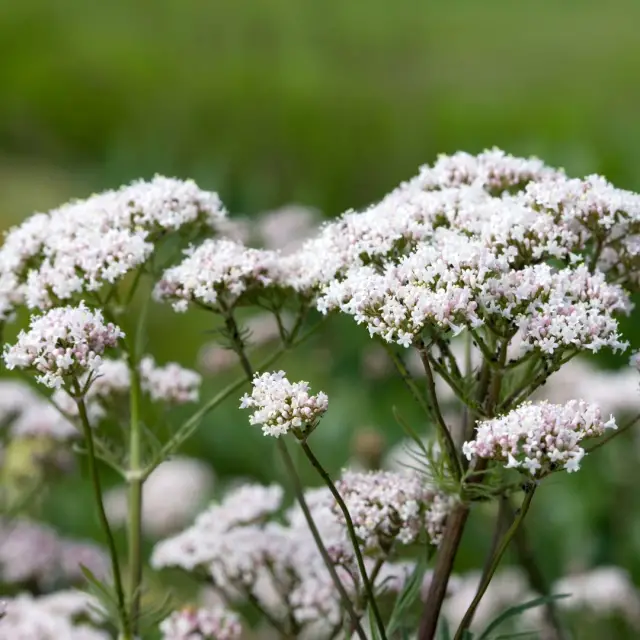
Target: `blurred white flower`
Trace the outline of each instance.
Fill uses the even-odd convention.
[[[178,530],[192,520],[198,511],[208,500],[213,487],[214,475],[209,465],[197,459],[181,457],[176,457],[162,463],[152,472],[143,485],[143,498],[142,525],[145,533],[153,537],[160,537],[168,535]],[[117,487],[106,492],[104,502],[109,520],[117,527],[125,524],[128,516],[127,505],[127,487]]]

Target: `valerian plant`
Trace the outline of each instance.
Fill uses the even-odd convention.
[[[109,637],[111,628],[120,640],[147,637],[153,627],[167,640],[239,638],[247,605],[284,638],[449,638],[446,601],[457,588],[450,576],[469,515],[475,504],[500,503],[493,546],[450,637],[470,639],[476,613],[509,544],[524,535],[523,524],[538,486],[553,474],[579,471],[583,457],[638,420],[619,426],[596,405],[580,397],[561,403],[539,400],[540,388],[581,353],[628,349],[617,319],[632,312],[630,297],[640,282],[640,195],[614,187],[599,175],[575,180],[535,159],[520,159],[493,149],[476,156],[461,153],[443,157],[363,212],[349,211],[288,252],[244,246],[217,196],[187,182],[157,177],[35,215],[8,232],[0,252],[0,316],[6,325],[24,307],[30,314],[29,327],[3,350],[6,368],[35,376],[48,410],[49,436],[78,439],[77,450],[87,458],[94,499],[109,556],[100,578],[87,562],[83,570],[97,602],[76,599],[55,622],[65,638]],[[301,342],[322,320],[336,314],[348,315],[385,349],[434,432],[426,435],[407,425],[417,446],[411,466],[393,471],[346,470],[333,479],[313,449],[314,434],[329,408],[329,396],[270,368],[280,354]],[[188,528],[157,543],[148,564],[154,569],[176,566],[212,588],[215,597],[208,607],[152,611],[146,605],[142,540],[144,485],[195,431],[203,418],[249,383],[241,403],[281,455],[297,503],[285,506],[282,486],[240,485],[202,512]],[[169,304],[176,312],[205,311],[242,367],[243,375],[219,394],[207,400],[166,437],[155,426],[153,408],[199,402],[201,376],[175,363],[160,365],[146,350],[146,321],[151,304]],[[127,559],[119,557],[99,472],[103,463],[116,471],[127,485]],[[555,639],[563,634],[554,597],[530,569],[531,600],[485,624],[477,637],[488,637],[506,620],[541,605],[543,623]],[[239,310],[256,308],[272,317],[280,347],[258,367]],[[2,625],[12,629],[37,628],[39,616],[54,616],[44,599],[23,600],[10,600]],[[290,449],[298,448],[317,472],[323,488],[303,488]],[[444,390],[458,402],[456,418],[444,409]],[[410,360],[419,362],[423,375],[417,376]]]

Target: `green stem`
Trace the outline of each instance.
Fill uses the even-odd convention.
[[[366,636],[360,625],[359,617],[338,575],[311,514],[304,496],[304,491],[294,462],[283,440],[278,438],[277,442],[278,450],[283,460],[289,479],[293,486],[296,498],[302,510],[317,547],[330,574],[335,586],[339,593],[356,629],[356,633],[362,640],[366,640]],[[252,381],[254,372],[245,351],[235,319],[232,314],[228,314],[226,321],[234,347],[240,359],[246,377],[245,381]]]
[[[439,430],[440,435],[444,445],[448,460],[450,469],[453,474],[456,481],[460,481],[463,474],[462,466],[453,439],[440,410],[435,385],[435,381],[431,367],[428,353],[424,345],[419,345],[418,350],[427,378],[427,390],[429,397]]]
[[[144,471],[143,480],[147,478],[158,465],[174,452],[194,433],[202,419],[230,396],[240,390],[248,382],[247,375],[242,375],[218,393],[187,419],[161,449]],[[296,339],[278,349],[259,365],[257,372],[267,369],[291,348],[303,342],[321,325],[318,323],[308,331]]]
[[[499,545],[487,570],[484,574],[475,596],[464,616],[455,635],[454,640],[462,640],[470,626],[476,611],[496,571],[505,552],[519,527],[526,516],[531,504],[535,491],[536,485],[532,484],[528,489],[518,514]]]
[[[347,507],[344,501],[327,472],[311,450],[307,442],[302,441],[301,446],[309,461],[319,474],[331,492],[343,514],[351,542],[355,553],[358,566],[365,590],[366,596],[368,599],[382,640],[386,640],[385,626],[377,605],[373,588],[368,576],[353,522]]]
[[[142,464],[142,432],[140,418],[140,377],[135,356],[130,353],[130,374],[131,378],[130,397],[130,431],[129,454],[129,469],[127,476],[129,487],[128,516],[129,585],[129,610],[133,634],[137,633],[140,604],[140,590],[142,579],[142,534],[141,530],[143,473]]]
[[[355,610],[350,598],[339,576],[323,542],[305,498],[303,488],[291,457],[284,441],[279,438],[277,442],[278,449],[282,457],[297,500],[300,506],[315,543],[336,588],[341,597],[344,606],[352,622],[353,628],[360,639],[365,640],[367,637],[360,624],[360,617]]]
[[[114,537],[104,508],[101,484],[97,468],[92,429],[89,421],[85,403],[83,397],[76,397],[76,401],[85,439],[87,446],[87,455],[89,468],[98,514],[102,528],[107,538],[108,545],[120,620],[121,630],[125,635],[129,633],[129,620],[127,614],[117,551]],[[80,389],[76,382],[76,389]]]

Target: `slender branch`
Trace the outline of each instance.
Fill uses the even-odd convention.
[[[429,406],[403,361],[389,344],[383,341],[384,346],[397,369],[403,381],[417,402],[429,418],[433,420],[433,412],[430,406]]]
[[[543,596],[549,596],[552,591],[548,582],[536,561],[526,533],[526,527],[523,522],[515,533],[513,540],[517,560],[527,576],[529,583],[533,590]],[[548,640],[562,640],[566,637],[563,630],[555,600],[551,599],[544,604],[543,609],[548,627],[553,634]],[[513,507],[509,498],[505,496],[504,500],[509,505],[511,513],[505,513],[506,526],[513,515]]]
[[[270,614],[268,610],[263,607],[257,597],[252,593],[251,589],[244,589],[242,590],[248,601],[256,610],[280,635],[284,639],[293,639],[295,636],[286,629],[280,621]]]
[[[143,479],[147,478],[157,466],[180,447],[197,429],[201,420],[225,400],[247,384],[248,380],[246,375],[242,375],[218,393],[187,419],[176,431],[160,450],[143,472]],[[257,370],[261,371],[268,368],[291,348],[303,342],[317,330],[322,323],[318,323],[288,344],[278,349],[259,365]]]
[[[367,598],[368,598],[381,638],[385,640],[386,636],[384,623],[376,602],[372,584],[367,573],[354,525],[347,507],[331,478],[320,462],[316,457],[306,442],[302,441],[300,444],[309,461],[319,474],[331,492],[343,514],[351,542],[355,553],[358,566]]]
[[[448,516],[442,543],[438,550],[434,570],[422,616],[419,635],[419,640],[432,640],[436,633],[441,608],[446,592],[449,579],[470,511],[469,505],[462,503]],[[476,396],[476,402],[481,403],[485,398],[486,413],[492,417],[498,399],[501,385],[495,385],[490,388],[492,368],[485,358],[480,374]],[[480,460],[474,472],[468,478],[465,484],[480,484],[484,481],[486,460]],[[475,422],[475,415],[470,414],[470,418],[465,439],[470,439],[474,436],[472,429]]]
[[[129,629],[129,623],[125,603],[125,598],[115,542],[103,503],[101,483],[97,468],[92,429],[89,421],[85,403],[83,397],[77,396],[76,401],[85,439],[87,444],[87,457],[98,514],[101,525],[107,538],[119,614],[123,632],[128,633]],[[78,391],[79,386],[76,380],[75,385]]]
[[[445,422],[439,406],[435,385],[435,381],[431,367],[428,353],[424,345],[418,347],[419,354],[427,377],[427,390],[441,438],[443,441],[449,463],[450,469],[456,481],[460,481],[463,475],[463,471],[456,447],[448,427]]]
[[[353,622],[356,632],[361,639],[365,640],[366,636],[360,624],[360,619],[338,575],[334,565],[323,542],[304,497],[304,491],[293,460],[283,439],[277,439],[278,450],[283,460],[289,479],[292,483],[297,500],[302,510],[315,542],[333,581]],[[232,314],[228,314],[227,321],[234,348],[238,354],[246,377],[245,381],[251,381],[253,377],[253,370],[244,349],[239,330]]]
[[[129,603],[132,628],[133,632],[137,633],[141,594],[140,589],[142,578],[142,536],[141,526],[142,510],[142,490],[144,478],[142,466],[142,430],[140,420],[140,376],[134,354],[130,354],[130,376],[131,380],[130,393],[130,432],[129,455],[129,470],[127,474],[127,479],[129,486],[128,519],[129,582]]]
[[[467,504],[460,504],[454,508],[447,518],[444,534],[438,550],[432,578],[422,615],[418,636],[420,640],[432,640],[435,636],[438,624],[440,610],[447,591],[449,577],[452,571],[455,558],[470,510]]]
[[[496,571],[505,552],[519,527],[526,516],[535,493],[536,485],[533,484],[529,486],[518,514],[503,538],[495,553],[487,571],[484,573],[477,591],[458,628],[454,640],[461,640],[470,626],[478,606],[487,589],[492,578]]]
[[[278,448],[282,457],[296,496],[296,498],[301,508],[317,547],[329,572],[333,582],[340,595],[346,610],[352,621],[353,627],[358,636],[362,640],[366,640],[366,636],[360,624],[360,617],[355,610],[350,598],[336,570],[333,562],[330,557],[319,532],[304,496],[304,491],[302,486],[293,461],[283,439],[278,439]]]

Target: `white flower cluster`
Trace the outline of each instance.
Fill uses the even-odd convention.
[[[479,422],[475,440],[463,443],[463,452],[468,460],[480,458],[506,462],[505,468],[516,468],[535,476],[543,476],[561,466],[569,472],[577,471],[586,451],[579,445],[583,439],[602,435],[607,428],[617,429],[613,416],[605,422],[598,407],[581,400],[573,400],[563,405],[550,404],[545,402],[538,404],[525,403],[502,417]]]
[[[167,270],[157,284],[154,293],[155,298],[160,301],[172,301],[174,310],[182,312],[188,308],[189,303],[195,303],[216,310],[236,304],[243,294],[262,289],[270,285],[277,284],[280,276],[278,254],[271,251],[248,248],[241,244],[227,239],[206,240],[197,247],[191,247],[187,250],[185,259],[179,264]]]
[[[200,190],[195,183],[156,176],[152,181],[138,181],[114,191],[108,191],[67,204],[46,214],[36,214],[17,227],[10,230],[0,251],[0,318],[5,319],[11,316],[16,306],[26,303],[29,308],[45,309],[54,305],[56,300],[64,301],[86,292],[99,290],[105,283],[114,283],[130,271],[145,263],[154,250],[154,244],[163,234],[185,228],[215,228],[226,215],[217,194]]]
[[[357,536],[364,548],[370,551],[388,551],[396,541],[401,544],[410,544],[416,541],[422,532],[426,532],[430,544],[438,545],[442,537],[445,521],[454,503],[454,499],[445,495],[426,482],[419,473],[411,471],[380,471],[361,473],[346,470],[336,486],[344,501],[354,524]],[[333,507],[334,515],[343,522],[343,515],[336,503]]]
[[[224,533],[237,527],[261,522],[281,507],[283,493],[281,488],[275,485],[268,487],[257,485],[243,485],[227,494],[221,503],[212,505],[198,516],[192,526],[176,536],[160,543],[155,547],[151,561],[154,567],[178,566],[190,571],[199,566],[207,566],[216,554]]]
[[[629,284],[635,270],[640,273],[640,196],[616,188],[597,176],[571,181],[562,172],[548,167],[536,159],[513,158],[496,149],[474,156],[462,153],[441,157],[433,167],[423,167],[417,177],[404,184],[364,212],[349,212],[322,227],[318,236],[308,241],[296,252],[279,260],[283,280],[298,291],[319,291],[318,308],[323,313],[340,309],[386,340],[408,346],[428,324],[456,332],[485,325],[508,327],[508,333],[523,326],[525,347],[551,354],[560,349],[623,349],[614,315],[631,309],[626,290],[609,280]]]
[[[116,347],[118,339],[125,335],[119,328],[111,323],[104,324],[102,312],[90,310],[82,301],[78,307],[57,307],[42,315],[31,317],[29,331],[20,331],[15,346],[6,345],[3,356],[7,368],[34,369],[38,372],[37,380],[49,388],[61,388],[70,375],[80,376],[86,373],[97,373],[102,362],[101,356],[107,348]]]
[[[197,609],[187,607],[173,613],[159,625],[163,640],[235,640],[241,636],[242,628],[238,616],[230,610],[220,608],[212,609]]]
[[[17,519],[6,522],[0,521],[0,582],[7,584],[34,584],[42,588],[50,588],[57,584],[67,585],[82,583],[84,578],[80,568],[80,564],[86,565],[98,578],[108,576],[109,562],[104,550],[88,542],[70,540],[59,537],[52,529],[45,525],[26,520]]]
[[[152,565],[157,568],[165,566],[178,566],[190,571],[196,568],[208,570],[214,588],[228,601],[241,602],[250,596],[256,598],[264,609],[281,621],[294,619],[299,627],[309,633],[309,637],[321,637],[340,623],[344,614],[335,588],[300,509],[296,506],[286,514],[284,525],[270,518],[281,507],[282,491],[279,487],[263,487],[248,485],[232,491],[220,505],[213,506],[198,517],[194,525],[180,534],[157,545],[152,555]],[[327,489],[307,491],[307,500],[323,539],[343,578],[346,588],[352,588],[357,582],[357,569],[352,576],[353,559],[344,536],[344,530],[331,511],[332,496]]]
[[[559,606],[564,609],[582,611],[587,610],[601,616],[606,616],[619,613],[633,623],[636,629],[640,629],[640,595],[628,572],[620,567],[612,566],[602,566],[583,573],[566,576],[557,581],[553,586],[553,593],[570,594],[570,597],[558,601]]]
[[[633,367],[639,371],[640,371],[640,350],[639,352],[635,352],[631,357],[629,363],[631,367]]]
[[[277,513],[281,506],[282,493],[279,488],[248,485],[234,490],[218,505],[214,505],[198,517],[194,525],[180,534],[157,545],[152,555],[152,567],[176,566],[191,571],[207,571],[214,589],[224,601],[241,604],[248,597],[255,598],[266,611],[285,624],[295,621],[292,631],[296,637],[329,637],[343,623],[346,613],[299,504],[294,505],[280,518]],[[433,497],[420,492],[411,479],[404,484],[406,496],[401,496],[400,482],[386,482],[388,497],[383,486],[376,491],[377,503],[370,505],[370,531],[377,527],[375,535],[381,534],[387,523],[396,537],[410,543],[426,527],[430,536],[436,537],[448,510],[444,509],[439,523]],[[331,492],[326,488],[306,490],[305,498],[329,555],[345,587],[356,603],[364,593],[353,550]],[[374,583],[378,592],[400,590],[412,568],[410,563],[385,563]],[[362,532],[366,519],[363,507],[354,516]],[[345,496],[355,508],[359,509],[355,493]],[[371,572],[376,558],[367,556],[364,560]],[[427,497],[428,504],[412,504]],[[425,515],[425,509],[434,509],[430,517]],[[346,482],[353,485],[348,471]],[[382,503],[385,499],[388,505],[386,512]],[[402,536],[396,530],[402,526]],[[366,480],[358,485],[363,489]]]
[[[0,421],[7,429],[12,438],[33,437],[48,437],[58,441],[65,441],[77,437],[79,433],[75,426],[50,404],[44,400],[29,387],[25,384],[14,380],[1,380],[0,385]]]
[[[257,220],[257,232],[258,238],[267,249],[281,251],[286,254],[298,249],[301,245],[313,232],[320,216],[318,211],[301,205],[291,204],[276,210],[262,213]]]
[[[298,437],[303,437],[313,429],[328,407],[328,396],[321,391],[316,395],[309,395],[309,384],[303,381],[295,383],[288,382],[284,371],[256,374],[253,380],[253,389],[251,395],[245,394],[241,401],[240,408],[252,408],[256,410],[250,417],[250,425],[261,424],[263,433],[270,436],[278,437],[292,431]]]
[[[201,375],[174,363],[158,366],[152,356],[146,356],[141,359],[139,367],[142,391],[147,393],[154,402],[162,402],[175,405],[198,401],[201,381]],[[99,374],[94,377],[85,396],[85,403],[92,424],[105,418],[109,411],[123,401],[123,396],[129,393],[131,382],[129,367],[125,359],[103,359],[100,366]],[[60,411],[69,416],[78,416],[78,409],[75,401],[64,389],[57,389],[51,397]],[[80,378],[81,384],[86,384],[88,377],[88,373]]]
[[[147,392],[153,401],[164,402],[171,404],[181,404],[198,401],[201,381],[202,381],[200,374],[185,368],[176,363],[172,362],[159,367],[151,356],[146,356],[141,360],[140,365],[141,382],[143,390]]]
[[[7,601],[4,613],[0,619],[0,640],[72,640],[110,640],[111,636],[106,631],[102,631],[85,622],[76,622],[80,618],[89,618],[96,623],[94,611],[100,606],[90,595],[77,591],[60,591],[49,595],[36,597],[26,594],[19,595]]]
[[[145,533],[154,537],[166,536],[187,525],[193,518],[211,493],[213,482],[213,474],[209,466],[202,461],[190,458],[176,457],[161,463],[149,476],[143,486],[142,526]],[[127,487],[121,486],[107,491],[104,497],[105,508],[110,522],[115,525],[124,525],[128,517]],[[168,495],[172,496],[171,500],[166,499]]]
[[[371,335],[378,335],[387,341],[409,346],[429,323],[458,334],[465,327],[477,328],[488,322],[505,321],[522,332],[524,350],[538,349],[551,355],[559,348],[598,350],[605,346],[621,350],[627,346],[620,338],[614,313],[629,311],[629,299],[621,287],[606,283],[602,273],[590,274],[584,265],[555,271],[546,264],[528,266],[521,270],[512,269],[506,256],[497,255],[480,240],[446,229],[437,229],[429,244],[422,245],[396,263],[388,263],[384,269],[365,265],[350,269],[343,279],[330,281],[318,302],[318,309],[325,313],[336,308],[354,317],[357,322],[366,324]]]

